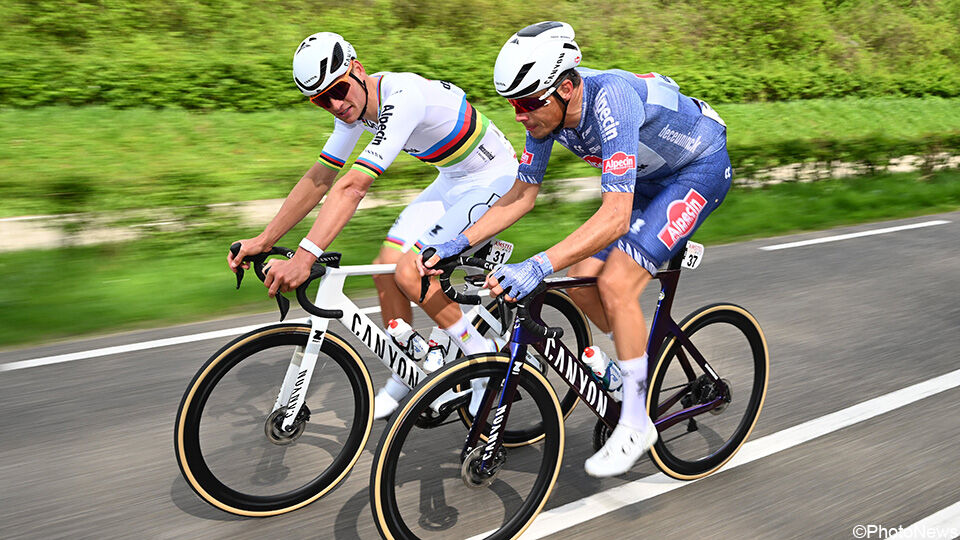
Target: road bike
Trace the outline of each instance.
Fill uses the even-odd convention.
[[[346,277],[393,273],[395,265],[340,266],[340,253],[325,253],[318,259],[308,280],[295,291],[299,304],[310,314],[309,323],[289,322],[264,326],[234,339],[210,357],[189,383],[179,406],[175,424],[174,443],[177,462],[188,485],[206,502],[224,511],[242,516],[265,517],[292,511],[319,499],[343,480],[360,457],[373,425],[373,381],[358,347],[329,329],[331,319],[338,320],[359,344],[411,387],[416,387],[426,376],[416,361],[347,297],[343,290]],[[570,345],[581,349],[591,344],[590,326],[568,296],[558,292],[546,299],[552,321],[563,325],[570,333]],[[507,334],[512,307],[495,302],[485,307],[475,306],[467,314],[486,336]],[[472,392],[463,389],[447,403],[437,403],[438,415],[456,411],[462,425],[471,418],[467,405]],[[542,437],[542,428],[526,426],[524,430],[506,433],[512,446],[527,445]],[[267,253],[248,258],[261,281],[265,262],[271,254],[292,258],[293,251],[277,246]],[[508,257],[491,242],[477,254],[500,263]],[[310,302],[305,291],[314,280],[319,280],[315,303]],[[277,294],[282,321],[289,307],[289,300]],[[567,400],[567,415],[578,402],[572,393]],[[532,353],[526,360],[545,368]],[[238,289],[244,275],[240,268],[236,279]]]
[[[519,303],[507,353],[475,355],[438,370],[404,399],[384,430],[372,466],[370,484],[371,507],[376,525],[384,538],[517,538],[533,521],[545,505],[560,472],[564,443],[564,414],[555,391],[542,372],[521,361],[529,347],[535,349],[598,418],[593,437],[594,448],[599,450],[619,420],[620,406],[581,360],[561,340],[563,329],[546,327],[540,313],[545,297],[556,289],[596,285],[596,278],[550,278]],[[682,267],[697,267],[704,248],[691,242],[656,275],[662,287],[648,338],[649,370],[646,408],[661,437],[648,453],[657,467],[669,476],[683,480],[697,479],[718,470],[739,450],[753,430],[766,395],[769,361],[767,342],[755,318],[745,308],[725,303],[706,305],[677,323],[670,314]],[[422,420],[439,397],[469,386],[477,378],[490,379],[482,402],[468,433],[436,419],[428,427]],[[517,422],[539,425],[544,437],[536,444],[507,449],[501,435]],[[460,264],[476,265],[482,262],[460,257],[443,266],[444,273]]]

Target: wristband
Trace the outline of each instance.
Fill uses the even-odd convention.
[[[320,248],[313,242],[306,237],[305,237],[299,242],[299,247],[309,252],[318,258],[325,252]]]

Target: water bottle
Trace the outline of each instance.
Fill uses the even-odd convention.
[[[423,369],[428,374],[442,367],[445,363],[450,340],[448,335],[442,330],[437,327],[434,327],[428,341],[428,350],[423,363]]]
[[[616,401],[622,400],[622,377],[619,367],[614,360],[610,358],[597,346],[592,346],[584,349],[581,359],[593,372],[603,385],[612,395]]]
[[[411,356],[414,360],[419,360],[425,357],[429,348],[428,342],[407,323],[401,319],[392,319],[388,324],[386,331],[400,347],[404,348],[406,353]]]

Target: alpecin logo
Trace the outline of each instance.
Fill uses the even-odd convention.
[[[530,165],[532,163],[533,155],[533,154],[529,152],[524,149],[520,162],[522,164]]]
[[[597,168],[601,168],[602,164],[602,159],[598,156],[589,155],[585,155],[582,159],[589,164]]]
[[[610,173],[616,176],[622,176],[628,172],[628,171],[636,168],[636,158],[634,154],[628,155],[621,151],[615,153],[609,158],[603,161],[603,174]]]
[[[613,139],[618,135],[617,127],[619,123],[612,115],[608,100],[606,89],[601,89],[598,93],[595,99],[595,115],[601,131],[601,142],[608,142]]]
[[[691,232],[697,220],[700,213],[706,205],[706,199],[694,189],[690,189],[684,199],[671,202],[666,211],[668,221],[658,234],[660,241],[669,249],[673,249],[677,241]]]
[[[383,108],[378,119],[379,123],[376,134],[370,144],[373,145],[380,145],[385,139],[385,133],[386,125],[393,113],[394,106],[388,104],[383,106]]]

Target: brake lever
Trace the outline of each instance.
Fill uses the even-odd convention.
[[[237,268],[235,273],[236,277],[236,289],[240,290],[241,283],[244,276],[244,270],[241,260],[241,264]],[[229,249],[233,256],[236,257],[239,253],[241,246],[241,242],[236,242],[231,245]]]
[[[421,277],[421,290],[418,304],[422,304],[429,289],[430,285],[430,275],[425,275]],[[421,259],[424,263],[432,257],[436,252],[435,248],[430,247],[425,249],[421,253]]]
[[[281,255],[288,259],[293,257],[293,253],[290,249],[274,247],[270,250],[260,254],[246,257],[245,261],[252,262],[255,273],[261,281],[265,281],[266,275],[264,268],[266,260],[270,255]],[[280,321],[284,320],[289,310],[290,304],[290,300],[278,292],[275,296],[280,314]],[[236,288],[239,289],[243,278],[245,274],[242,264],[238,266],[236,274],[237,282]],[[236,242],[230,246],[231,253],[236,257],[239,253],[241,246],[241,242]]]

